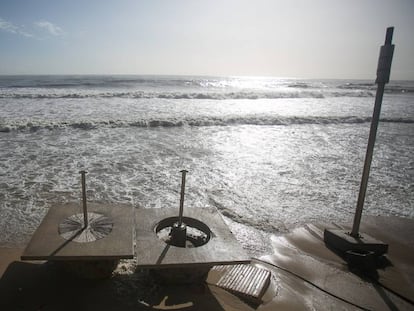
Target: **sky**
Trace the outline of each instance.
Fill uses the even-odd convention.
[[[414,80],[414,0],[141,0],[0,0],[0,74],[139,74],[237,76],[264,76],[310,78],[375,79],[380,45],[384,44],[386,27],[395,26],[393,42],[396,46],[390,79],[401,80]]]

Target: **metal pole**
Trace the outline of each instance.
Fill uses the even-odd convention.
[[[394,27],[388,27],[386,35],[385,44],[381,48],[377,71],[377,76],[376,83],[378,84],[373,115],[371,123],[370,131],[364,166],[363,171],[357,205],[351,234],[350,235],[355,238],[359,238],[359,229],[368,181],[371,164],[380,114],[385,84],[389,82],[390,71],[394,47],[395,46],[391,44]]]
[[[179,171],[182,173],[181,192],[180,201],[179,218],[178,223],[180,227],[182,225],[183,209],[184,203],[185,185],[185,181],[187,170],[183,170]]]
[[[88,226],[88,220],[87,209],[86,190],[86,183],[85,176],[87,172],[85,171],[80,171],[81,176],[82,190],[83,208],[84,224],[84,228],[87,228]]]

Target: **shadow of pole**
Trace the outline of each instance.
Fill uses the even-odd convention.
[[[63,243],[54,251],[50,254],[51,257],[54,256],[65,247],[70,243],[83,232],[85,228],[82,228],[79,230],[71,237]]]
[[[166,245],[156,262],[157,265],[161,264],[165,257],[170,247],[169,243],[168,245],[167,243]]]

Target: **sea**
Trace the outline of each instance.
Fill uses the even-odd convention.
[[[259,77],[138,76],[133,75],[46,76],[0,76],[0,245],[6,247],[25,246],[52,204],[81,201],[81,184],[79,171],[86,170],[87,201],[107,203],[127,203],[138,209],[157,208],[179,208],[182,169],[187,169],[184,208],[199,208],[216,208],[242,246],[253,256],[271,252],[269,237],[283,234],[308,223],[352,223],[358,195],[376,92],[374,80],[329,80]],[[392,81],[386,86],[362,220],[365,215],[392,215],[414,219],[414,81]]]

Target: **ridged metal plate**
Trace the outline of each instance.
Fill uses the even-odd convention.
[[[256,267],[252,265],[240,264],[239,265],[229,266],[216,266],[212,268],[219,272],[224,271],[224,273],[218,281],[216,285],[237,295],[259,303],[270,282],[271,273],[267,270]]]

